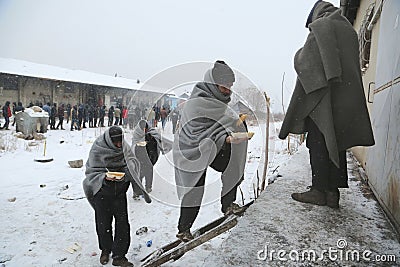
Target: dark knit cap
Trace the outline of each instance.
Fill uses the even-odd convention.
[[[312,21],[313,14],[315,9],[317,6],[322,0],[318,0],[314,5],[309,14],[307,19],[305,27],[308,28],[309,25]]]
[[[123,133],[121,128],[117,126],[111,126],[109,129],[109,133],[111,140],[113,143],[118,142],[122,142]]]
[[[212,76],[214,80],[215,83],[219,85],[230,85],[234,83],[235,81],[235,76],[233,71],[224,61],[220,60],[219,60],[214,63],[214,65],[212,69]]]

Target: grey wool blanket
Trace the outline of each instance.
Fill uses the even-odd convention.
[[[374,144],[372,129],[366,104],[359,62],[359,52],[357,35],[352,26],[345,17],[340,15],[340,10],[329,3],[321,1],[316,6],[312,17],[312,21],[309,25],[310,32],[304,45],[295,55],[294,66],[298,76],[296,84],[279,136],[282,140],[290,133],[301,134],[307,131],[305,123],[307,117],[312,119],[324,136],[330,159],[339,167],[339,152],[354,146],[369,146]]]
[[[165,154],[172,150],[172,147],[173,141],[162,135],[154,128],[149,128],[148,133],[155,138],[155,139],[157,143],[157,150],[158,155],[160,153]],[[146,121],[142,120],[138,122],[138,123],[135,127],[133,132],[132,143],[132,148],[133,152],[135,147],[137,143],[144,141],[145,141],[145,134],[144,130],[140,127],[141,122],[145,122]]]
[[[185,103],[183,108],[180,122],[180,126],[174,137],[173,152],[173,158],[175,170],[175,178],[178,196],[180,199],[189,191],[193,188],[209,165],[224,146],[226,138],[231,132],[238,131],[246,131],[243,126],[237,128],[236,125],[238,115],[229,114],[228,105],[231,99],[229,95],[222,94],[213,80],[211,73],[211,69],[205,73],[204,81],[196,84],[189,99]],[[232,145],[231,158],[227,167],[224,173],[230,177],[233,184],[238,183],[243,174],[246,159],[247,147],[247,141],[238,144]]]
[[[138,184],[144,194],[145,199],[148,204],[152,201],[141,184],[140,180],[138,179],[140,170],[140,166],[129,145],[123,137],[122,148],[118,148],[113,144],[109,133],[109,129],[107,129],[103,135],[99,136],[93,144],[89,154],[89,157],[86,163],[86,169],[85,173],[86,177],[83,181],[83,188],[87,199],[92,206],[92,198],[101,188],[106,175],[107,169],[110,171],[114,171],[125,172],[124,181],[119,182],[129,182]]]

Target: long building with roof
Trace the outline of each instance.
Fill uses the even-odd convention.
[[[120,77],[116,77],[104,75],[78,70],[73,70],[52,66],[34,63],[20,60],[0,58],[0,105],[4,104],[5,101],[16,102],[21,102],[25,106],[31,104],[38,105],[47,103],[68,104],[74,105],[81,103],[86,103],[94,105],[105,105],[108,107],[112,105],[137,106],[143,108],[147,108],[157,103],[160,106],[163,102],[163,88],[145,86],[137,80],[133,80]]]

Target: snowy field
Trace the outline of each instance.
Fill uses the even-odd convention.
[[[105,128],[88,128],[81,131],[69,131],[69,125],[64,124],[65,130],[54,130],[46,132],[46,156],[55,159],[47,163],[38,163],[33,160],[44,156],[44,141],[28,141],[16,138],[14,126],[8,131],[0,131],[1,143],[5,150],[0,153],[1,170],[0,187],[0,205],[2,230],[0,234],[0,266],[99,266],[99,250],[95,231],[94,212],[84,197],[82,186],[85,168],[70,168],[67,161],[82,159],[85,164],[92,144],[97,137],[104,132]],[[178,201],[174,185],[173,168],[171,164],[171,152],[165,156],[161,156],[155,167],[152,197],[154,202],[147,204],[142,200],[133,200],[131,187],[128,192],[128,206],[131,229],[131,244],[127,257],[136,266],[140,266],[140,259],[159,247],[175,239],[176,227],[179,215]],[[257,172],[262,176],[264,155],[265,125],[258,127],[250,125],[250,131],[255,131],[255,136],[249,142],[245,180],[241,186],[244,198],[238,192],[237,203],[246,203],[254,198],[254,187],[257,183]],[[203,206],[192,230],[197,228],[221,216],[219,197],[220,183],[219,174],[209,169],[207,176],[207,187]],[[176,262],[167,263],[166,266],[201,266],[209,254],[219,246],[229,233],[226,233],[189,252]],[[270,149],[269,160],[271,169],[279,165],[279,161],[287,160],[287,154],[281,153],[284,142],[276,142],[275,125],[271,124]],[[172,139],[171,126],[169,121],[163,134]],[[149,231],[141,235],[135,235],[136,230],[144,226],[148,227]],[[152,240],[152,247],[146,247],[147,240]],[[130,142],[130,131],[126,130],[126,136]]]

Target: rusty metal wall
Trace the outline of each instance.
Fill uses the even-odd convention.
[[[369,183],[378,199],[398,230],[400,230],[400,77],[400,1],[396,0],[385,0],[380,20],[380,26],[378,46],[377,66],[373,105],[371,117],[374,130],[376,145],[368,149],[367,158],[366,170],[369,177]]]

